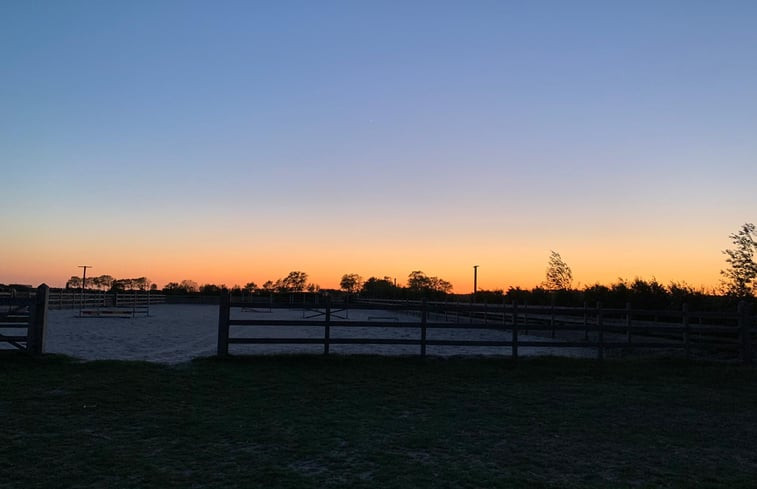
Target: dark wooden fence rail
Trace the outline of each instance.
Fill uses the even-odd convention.
[[[43,284],[33,293],[29,293],[19,297],[14,294],[6,294],[0,297],[0,342],[9,344],[17,349],[34,354],[39,354],[43,353],[45,346],[47,314],[49,295],[49,288]]]
[[[370,344],[417,345],[421,356],[426,356],[427,346],[506,347],[513,358],[517,358],[519,347],[595,348],[597,358],[603,359],[607,349],[621,349],[625,351],[664,350],[683,350],[688,358],[694,349],[712,354],[736,355],[742,363],[752,363],[756,328],[755,316],[743,302],[736,313],[693,312],[685,306],[679,311],[633,309],[629,304],[624,308],[607,308],[598,303],[591,307],[524,306],[514,303],[488,304],[412,301],[363,300],[351,303],[333,303],[326,297],[316,306],[325,309],[318,319],[286,320],[264,319],[231,319],[231,308],[251,308],[251,302],[231,301],[230,296],[222,296],[219,310],[218,355],[228,355],[230,344],[322,344],[324,354],[328,354],[332,344]],[[323,327],[323,337],[282,338],[274,336],[238,337],[230,333],[238,327],[264,327],[274,329],[284,326]],[[417,317],[418,321],[377,321],[333,320],[331,312],[338,308],[401,311]],[[371,337],[363,338],[336,338],[331,335],[332,328],[414,328],[419,332],[416,339]],[[507,331],[512,335],[509,340],[428,339],[428,331],[436,329],[494,329]],[[275,303],[267,300],[265,308],[292,308],[295,304]],[[522,339],[522,335],[547,337],[538,341]]]

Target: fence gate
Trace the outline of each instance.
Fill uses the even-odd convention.
[[[19,297],[12,293],[0,296],[0,343],[8,344],[17,349],[35,354],[40,354],[44,351],[49,293],[49,286],[42,284],[33,294],[29,294],[24,297]]]

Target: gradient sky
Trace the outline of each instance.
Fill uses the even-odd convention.
[[[336,287],[343,273],[396,277],[402,283],[413,269],[446,279],[462,294],[472,290],[472,265],[479,265],[480,288],[532,287],[543,280],[550,249],[560,252],[580,285],[641,277],[708,287],[717,285],[730,235],[757,215],[757,1],[391,1],[377,2],[129,1],[4,1],[0,10],[0,281],[60,286],[84,264],[95,267],[88,273],[128,277],[147,276],[160,285],[185,279],[231,285],[272,280],[300,269],[323,287]]]

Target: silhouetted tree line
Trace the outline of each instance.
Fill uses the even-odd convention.
[[[152,283],[147,277],[117,279],[109,275],[101,275],[86,278],[86,283],[83,287],[88,290],[94,290],[116,292],[157,290],[157,285]],[[82,287],[82,278],[77,276],[71,276],[69,280],[66,282],[65,289],[72,290],[70,289],[80,290]]]
[[[579,289],[570,289],[550,290],[541,286],[529,290],[516,287],[509,288],[506,292],[498,291],[482,291],[477,294],[476,300],[495,302],[504,300],[508,302],[516,301],[521,304],[538,305],[552,305],[570,307],[582,307],[585,303],[592,308],[600,301],[604,307],[623,308],[628,302],[635,308],[663,310],[679,310],[685,302],[694,310],[718,310],[734,307],[738,300],[727,296],[719,296],[699,290],[685,284],[673,283],[666,286],[653,279],[648,281],[638,278],[631,281],[621,280],[609,285],[595,284]]]
[[[335,295],[343,294],[372,299],[418,300],[423,298],[436,301],[451,300],[472,300],[476,302],[496,303],[517,301],[522,304],[568,306],[580,307],[585,304],[593,306],[600,301],[604,306],[621,308],[630,302],[634,308],[659,309],[678,309],[685,303],[696,310],[719,310],[733,308],[741,300],[753,300],[757,276],[755,226],[746,222],[738,232],[730,235],[734,248],[723,251],[729,268],[720,272],[724,278],[720,294],[697,289],[682,283],[661,284],[654,279],[647,281],[639,278],[629,281],[621,279],[610,285],[594,284],[579,289],[573,288],[572,270],[557,252],[551,251],[543,283],[529,290],[513,286],[507,290],[480,290],[473,296],[452,294],[452,285],[447,281],[418,270],[410,272],[404,285],[398,285],[396,280],[388,276],[363,279],[359,274],[351,273],[342,275],[339,290],[322,290]],[[235,285],[230,288],[223,284],[202,284],[189,280],[167,283],[161,292],[168,295],[219,295],[227,292],[235,296],[286,294],[322,291],[320,285],[308,282],[308,273],[293,270],[287,276],[274,280],[268,280],[260,286],[251,281],[243,286]],[[131,279],[116,279],[109,275],[87,278],[86,289],[119,291],[157,289],[146,277]],[[72,276],[66,284],[66,289],[81,289],[81,278]]]
[[[162,289],[163,293],[169,295],[218,295],[228,292],[233,296],[282,294],[300,292],[317,292],[321,290],[320,286],[307,281],[308,277],[307,273],[299,271],[292,271],[287,276],[274,281],[268,280],[260,287],[254,282],[249,282],[243,286],[236,285],[229,287],[224,284],[218,285],[209,283],[200,285],[191,280],[184,280],[180,282],[170,282]]]
[[[284,294],[328,292],[333,295],[349,295],[372,298],[396,299],[400,300],[409,299],[415,300],[425,298],[431,300],[444,300],[452,292],[452,285],[447,281],[438,277],[425,275],[421,270],[409,273],[406,286],[397,285],[395,280],[387,276],[382,278],[372,277],[364,281],[359,274],[346,274],[342,276],[339,290],[323,289],[317,284],[308,282],[308,274],[301,271],[292,271],[287,276],[274,280],[269,280],[259,286],[254,282],[249,282],[243,286],[236,285],[231,288],[225,285],[207,284],[199,285],[190,279],[179,282],[169,282],[161,291],[168,295],[219,295],[227,292],[234,296],[268,296],[272,294],[280,295]]]
[[[378,299],[415,300],[421,299],[434,300],[444,300],[450,296],[453,287],[448,281],[434,276],[429,276],[421,271],[412,271],[409,275],[405,286],[397,285],[396,281],[387,276],[382,278],[372,277],[365,281],[359,289],[359,297]]]
[[[757,243],[755,239],[755,225],[746,222],[737,233],[729,235],[734,247],[723,251],[726,256],[727,269],[720,271],[724,279],[721,285],[721,294],[710,293],[679,283],[672,283],[666,286],[653,279],[648,281],[638,278],[630,282],[622,279],[608,286],[599,284],[587,286],[580,290],[572,288],[572,271],[557,252],[552,251],[548,263],[545,280],[541,285],[530,290],[511,287],[505,294],[502,290],[478,292],[473,300],[491,302],[516,301],[522,304],[568,306],[593,306],[600,301],[604,307],[623,308],[629,303],[635,308],[652,309],[680,309],[685,302],[693,309],[702,311],[732,309],[742,300],[753,301],[757,276],[757,265],[754,259]]]

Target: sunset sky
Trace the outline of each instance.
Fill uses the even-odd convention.
[[[87,274],[150,278],[159,285],[188,278],[199,283],[261,284],[300,269],[323,287],[337,287],[342,273],[396,277],[402,284],[413,269],[444,278],[461,294],[472,290],[473,265],[479,265],[479,288],[531,287],[542,281],[551,249],[557,251],[572,268],[576,285],[639,277],[716,287],[731,233],[757,218],[757,1],[383,1],[203,1],[2,1],[0,8],[0,283],[62,285],[84,265],[94,266]]]

